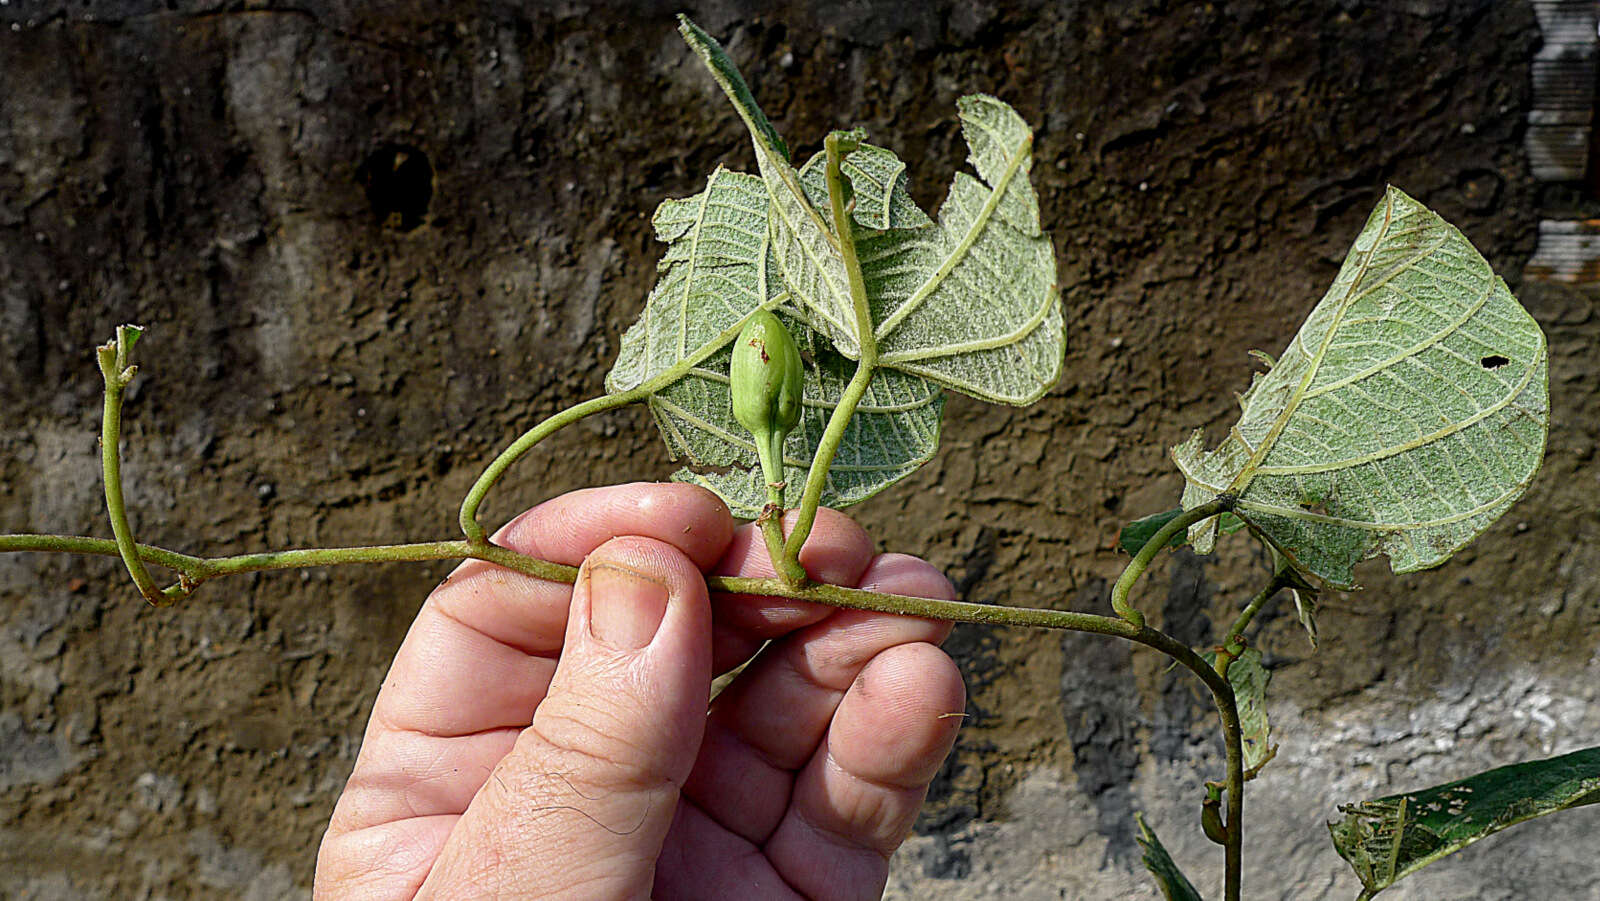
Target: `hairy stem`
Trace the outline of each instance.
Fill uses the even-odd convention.
[[[1174,536],[1196,523],[1232,509],[1235,500],[1230,496],[1224,495],[1184,512],[1167,523],[1140,549],[1127,566],[1113,587],[1111,602],[1113,609],[1120,617],[1137,626],[1144,625],[1144,615],[1128,603],[1128,597],[1133,587],[1142,576],[1156,555],[1165,548]]]
[[[38,552],[122,556],[117,541],[98,538],[47,534],[25,533],[0,535],[0,552]],[[204,559],[148,545],[135,544],[135,555],[142,562],[159,566],[177,572],[194,572],[207,563]]]
[[[798,519],[785,544],[785,565],[777,567],[779,572],[798,567],[798,555],[812,529],[830,468],[846,429],[869,385],[878,365],[878,351],[865,286],[856,252],[852,221],[846,201],[846,186],[841,169],[842,157],[859,146],[859,139],[845,133],[833,132],[825,139],[826,175],[831,214],[851,292],[860,355],[856,370],[830,417],[811,464],[799,507]]]
[[[459,524],[468,541],[475,545],[487,544],[487,538],[484,529],[477,519],[477,512],[487,494],[516,461],[548,436],[564,427],[590,415],[623,406],[646,399],[650,392],[645,384],[631,390],[613,394],[600,395],[554,414],[531,428],[502,451],[485,469],[464,498],[459,514]]]

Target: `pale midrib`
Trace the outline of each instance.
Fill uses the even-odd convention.
[[[1005,171],[994,186],[979,215],[945,263],[906,300],[895,313],[880,323],[875,333],[880,344],[939,287],[970,250],[977,238],[988,226],[1013,179],[1031,150],[1033,138],[1030,134],[1019,145],[1016,151],[1009,160]]]
[[[1454,422],[1450,425],[1402,444],[1337,461],[1299,466],[1262,466],[1257,469],[1257,475],[1277,475],[1308,474],[1349,468],[1390,457],[1431,444],[1474,425],[1493,415],[1521,397],[1539,369],[1538,365],[1530,365],[1522,378],[1501,400],[1465,419]]]
[[[1369,377],[1442,342],[1465,326],[1487,303],[1492,296],[1495,284],[1492,278],[1480,297],[1465,314],[1426,341],[1421,342],[1388,359],[1363,370],[1308,392],[1301,401],[1312,399]]]
[[[1226,490],[1238,497],[1248,487],[1261,463],[1274,447],[1277,439],[1299,406],[1310,384],[1315,378],[1348,310],[1358,301],[1433,254],[1450,239],[1447,231],[1439,241],[1392,270],[1377,282],[1349,295],[1341,300],[1332,321],[1328,325],[1315,355],[1310,359],[1298,384],[1256,449]],[[1351,281],[1352,285],[1360,284],[1385,241],[1394,219],[1395,205],[1392,196],[1386,196],[1385,221],[1362,263],[1359,274]]]
[[[1036,330],[1048,317],[1053,307],[1050,301],[1050,291],[1045,293],[1045,301],[1027,321],[1011,332],[1003,335],[956,344],[891,352],[883,355],[880,361],[885,365],[923,360],[997,348],[1016,344]]]

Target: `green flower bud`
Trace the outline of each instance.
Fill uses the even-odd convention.
[[[802,412],[803,372],[799,348],[779,319],[771,312],[761,311],[752,316],[735,341],[730,368],[733,413],[736,420],[750,432],[755,440],[764,475],[770,486],[783,482],[782,449],[784,440],[798,423]]]

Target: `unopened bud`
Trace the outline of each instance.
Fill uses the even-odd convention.
[[[734,418],[754,436],[765,479],[770,485],[783,482],[782,448],[784,440],[801,418],[804,374],[798,345],[776,315],[761,310],[751,317],[736,340],[732,353],[730,375]]]

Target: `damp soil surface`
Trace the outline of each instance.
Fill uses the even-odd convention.
[[[1392,183],[1436,209],[1477,245],[1548,330],[1552,350],[1550,459],[1527,497],[1475,546],[1441,570],[1398,578],[1372,563],[1362,592],[1324,596],[1321,648],[1313,653],[1288,610],[1266,616],[1256,640],[1274,674],[1269,704],[1283,749],[1250,793],[1252,898],[1351,898],[1356,885],[1325,839],[1336,805],[1591,744],[1600,732],[1600,464],[1596,460],[1600,326],[1591,296],[1522,280],[1542,209],[1522,147],[1538,33],[1528,4],[1490,0],[1086,4],[843,1],[812,5],[693,3],[689,12],[725,43],[798,153],[812,152],[830,128],[857,125],[911,163],[913,195],[931,210],[964,157],[953,102],[974,90],[1005,98],[1038,128],[1032,177],[1057,248],[1069,340],[1064,377],[1040,404],[1021,410],[951,398],[940,456],[902,485],[853,511],[887,549],[923,554],[945,570],[967,600],[1104,610],[1122,522],[1175,505],[1180,485],[1166,450],[1197,428],[1218,439],[1251,375],[1251,347],[1277,354],[1327,286],[1369,210]],[[200,553],[452,537],[459,498],[493,452],[537,419],[594,394],[655,277],[650,215],[661,200],[696,193],[713,167],[754,168],[742,127],[676,35],[669,4],[245,3],[33,0],[0,5],[0,530],[106,534],[95,459],[101,385],[91,350],[124,321],[147,326],[124,433],[129,500],[140,539]],[[220,580],[175,610],[147,609],[109,559],[9,555],[0,561],[0,897],[281,898],[309,891],[315,851],[388,661],[443,564],[318,570]],[[966,724],[889,885],[899,898],[1153,898],[1132,839],[1140,810],[1198,883],[1218,885],[1221,855],[1198,832],[1200,784],[1222,772],[1210,711],[1196,686],[1147,652],[1098,637],[959,626],[950,641],[971,693]],[[1395,898],[1594,897],[1593,807],[1525,827],[1401,884]],[[510,474],[486,511],[495,520],[577,486],[667,477],[673,468],[645,412],[634,408],[567,429]],[[1204,647],[1263,576],[1261,555],[1240,535],[1206,559],[1181,551],[1158,564],[1137,602],[1171,633]]]

